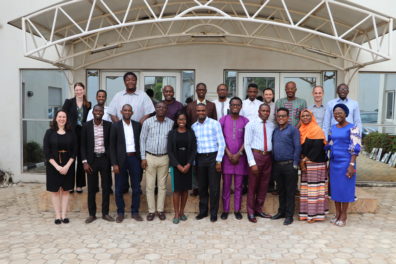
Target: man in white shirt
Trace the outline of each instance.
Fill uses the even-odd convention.
[[[96,94],[97,105],[98,105],[104,108],[104,114],[102,120],[112,122],[111,117],[108,113],[108,108],[105,104],[107,97],[107,92],[104,90],[98,90]],[[93,109],[90,109],[87,116],[87,122],[93,119],[93,113],[92,115]]]
[[[132,120],[142,123],[146,119],[150,116],[149,115],[155,111],[154,106],[150,98],[144,91],[140,91],[136,89],[137,80],[137,76],[132,72],[126,72],[123,77],[126,90],[118,92],[113,98],[108,108],[108,112],[111,116],[112,121],[116,122],[122,119],[121,110],[123,105],[127,104],[131,105],[134,110],[134,114],[132,116]]]
[[[219,84],[217,87],[217,89],[218,99],[214,100],[213,103],[215,103],[216,107],[217,116],[217,120],[219,120],[224,116],[228,114],[229,110],[229,103],[230,99],[228,97],[227,99],[228,91],[228,86],[225,84]]]
[[[248,97],[247,99],[243,101],[243,107],[242,105],[241,115],[246,117],[247,118],[251,121],[257,118],[258,118],[258,111],[259,107],[262,103],[261,101],[257,100],[258,91],[258,87],[256,84],[252,83],[248,85],[247,93]]]

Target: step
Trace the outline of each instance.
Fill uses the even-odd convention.
[[[356,195],[358,200],[351,204],[349,208],[349,213],[375,213],[378,207],[378,199],[369,192],[358,187],[356,189]],[[82,194],[74,193],[70,195],[69,207],[69,211],[80,212],[88,212],[87,201],[87,193],[85,189]],[[266,198],[263,211],[272,214],[276,213],[278,208],[278,196],[276,195],[268,194]],[[53,211],[52,206],[50,192],[44,191],[40,194],[39,203],[39,207],[40,211]],[[185,212],[192,213],[197,213],[199,201],[198,197],[189,196],[186,205]],[[167,192],[165,206],[165,212],[173,212],[172,192]],[[147,206],[146,195],[141,195],[141,201],[140,212],[147,213]],[[129,211],[131,203],[131,192],[123,195],[126,206],[126,211]],[[110,197],[110,213],[116,213],[116,206],[113,194]],[[101,194],[100,192],[96,194],[97,209],[98,215],[100,215],[101,209]],[[243,195],[241,212],[246,212],[246,195]],[[334,204],[331,200],[330,205],[330,212],[334,212]],[[231,212],[233,212],[233,195],[231,195]],[[298,197],[296,197],[296,213],[298,210]],[[219,212],[222,212],[222,202],[220,198],[220,206]]]

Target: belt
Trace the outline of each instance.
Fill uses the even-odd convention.
[[[62,154],[69,152],[65,150],[58,150],[58,155],[59,163],[62,163]]]
[[[136,156],[136,152],[126,152],[126,155],[129,156]]]
[[[288,160],[286,161],[277,161],[274,163],[281,165],[285,165],[293,163],[293,160]]]
[[[161,154],[156,154],[146,151],[146,153],[151,155],[154,156],[158,157],[167,155],[167,153]]]
[[[253,152],[259,153],[263,155],[269,155],[273,152],[271,151],[263,151],[255,149],[252,149]]]
[[[214,155],[218,154],[216,153],[218,152],[212,152],[210,153],[198,153],[197,156],[201,156],[208,157]]]
[[[94,153],[94,157],[99,158],[107,156],[106,155],[106,153]]]
[[[187,148],[185,147],[182,147],[178,148],[178,150],[187,150]]]

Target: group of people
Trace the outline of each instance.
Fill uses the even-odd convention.
[[[102,192],[102,219],[122,223],[125,217],[124,193],[132,189],[131,216],[135,221],[144,221],[139,211],[143,171],[145,176],[148,210],[146,219],[151,222],[156,216],[161,220],[167,219],[164,211],[167,177],[171,177],[174,212],[173,223],[187,220],[184,210],[188,197],[188,191],[193,189],[199,196],[199,211],[197,221],[209,216],[212,222],[217,221],[220,196],[223,206],[220,218],[226,221],[230,212],[230,196],[234,192],[234,214],[236,219],[242,219],[241,208],[243,186],[247,184],[247,219],[254,224],[258,218],[284,219],[284,226],[293,223],[299,168],[301,172],[299,203],[299,219],[310,222],[323,221],[328,210],[328,186],[331,190],[330,195],[335,202],[336,215],[329,221],[338,226],[346,226],[348,204],[355,200],[356,160],[360,150],[361,121],[357,102],[347,98],[349,87],[341,83],[337,88],[338,97],[323,105],[324,88],[320,86],[314,87],[312,92],[315,104],[309,107],[304,99],[296,97],[297,88],[295,82],[288,82],[285,87],[287,97],[274,101],[274,91],[267,87],[263,92],[263,102],[257,99],[259,90],[256,84],[249,84],[245,101],[235,97],[228,99],[228,85],[220,84],[217,88],[218,99],[212,102],[206,99],[207,87],[203,82],[196,85],[197,99],[185,106],[174,98],[174,88],[169,85],[163,87],[163,101],[155,102],[145,93],[136,89],[137,75],[128,71],[124,76],[125,90],[118,92],[106,108],[106,91],[99,90],[96,97],[97,103],[92,109],[85,95],[85,87],[81,82],[74,85],[75,97],[66,100],[62,109],[57,112],[44,138],[44,150],[47,163],[47,190],[52,193],[52,201],[55,211],[55,224],[68,223],[67,210],[69,193],[73,191],[80,193],[85,185],[85,173],[88,181],[88,202],[89,216],[84,222],[90,223],[97,219],[95,197],[99,189],[99,173]],[[262,210],[269,188],[275,188],[279,195],[279,210],[273,217]],[[111,167],[115,175],[114,181],[117,215],[115,219],[109,215],[109,204],[112,182]],[[219,192],[222,177],[222,193]]]

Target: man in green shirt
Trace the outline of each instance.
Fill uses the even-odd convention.
[[[286,108],[288,109],[290,114],[289,115],[288,123],[296,127],[298,127],[300,118],[300,113],[302,110],[307,108],[307,104],[306,100],[299,98],[295,96],[297,90],[296,83],[292,81],[286,83],[285,87],[285,91],[287,96],[286,98],[282,98],[277,100],[275,105],[276,111],[281,108]]]

